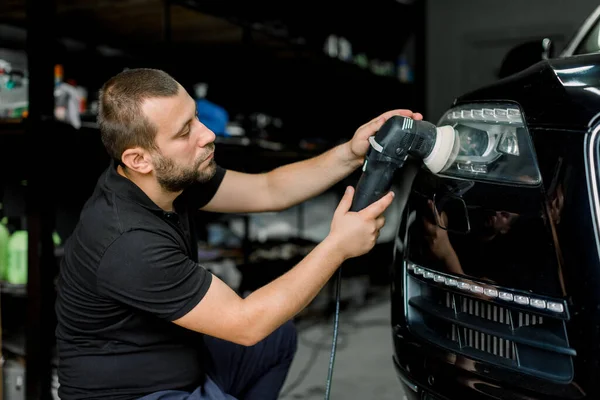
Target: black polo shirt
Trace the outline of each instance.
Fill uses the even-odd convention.
[[[191,389],[202,383],[204,376],[204,348],[202,335],[182,328],[171,322],[183,316],[197,305],[209,288],[212,275],[198,264],[196,239],[193,216],[195,211],[209,202],[216,192],[225,174],[221,167],[209,182],[188,187],[174,202],[174,212],[165,212],[149,199],[139,187],[117,173],[113,162],[99,179],[91,197],[84,206],[77,226],[65,245],[65,253],[60,269],[56,307],[58,324],[56,329],[59,361],[59,396],[62,400],[79,399],[135,399],[153,392],[169,389]]]

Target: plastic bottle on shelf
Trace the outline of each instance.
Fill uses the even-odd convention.
[[[201,82],[194,85],[194,91],[198,115],[199,120],[208,128],[212,130],[217,136],[228,136],[226,128],[229,121],[229,114],[225,108],[207,99],[208,83]]]
[[[344,37],[340,37],[339,39],[338,46],[339,47],[338,54],[338,58],[343,61],[351,62],[353,58],[352,44]]]
[[[53,231],[52,235],[52,239],[55,246],[58,247],[62,245],[62,240],[58,232],[54,231]]]
[[[336,35],[332,34],[327,37],[327,38],[324,45],[324,52],[329,56],[333,58],[337,58],[339,54],[338,42],[338,38]]]
[[[354,63],[361,68],[366,69],[370,68],[369,67],[369,60],[366,54],[364,53],[359,53],[354,56]]]
[[[27,255],[28,251],[28,232],[25,230],[18,230],[11,235],[8,242],[8,263],[5,276],[6,276],[6,281],[11,284],[27,284],[28,264],[28,259]]]
[[[0,222],[0,280],[4,280],[6,275],[8,260],[8,244],[10,236],[10,233],[6,225],[7,220],[4,217]]]
[[[398,73],[398,78],[401,82],[405,83],[409,83],[413,81],[413,77],[412,70],[406,56],[402,54],[398,59],[397,71]]]
[[[57,87],[63,82],[64,74],[64,69],[62,65],[60,64],[56,64],[54,68],[54,77],[55,87]]]

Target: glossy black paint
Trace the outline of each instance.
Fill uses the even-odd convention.
[[[538,127],[548,127],[554,129],[563,129],[586,130],[588,122],[599,114],[600,94],[600,54],[590,54],[561,59],[556,59],[540,62],[525,70],[512,76],[503,79],[493,84],[466,94],[458,98],[454,103],[461,103],[475,101],[512,101],[518,103],[524,111],[527,124],[530,129]]]
[[[438,177],[423,170],[417,176],[399,229],[392,284],[392,317],[395,365],[409,399],[419,399],[423,390],[445,399],[600,399],[600,262],[590,197],[589,180],[584,153],[587,149],[586,135],[594,125],[600,108],[600,55],[587,55],[558,60],[544,61],[518,74],[458,98],[454,104],[478,102],[509,101],[521,106],[531,136],[542,178],[542,184],[536,187],[511,186]],[[568,382],[554,382],[534,377],[451,351],[416,334],[409,323],[410,310],[406,300],[407,279],[404,263],[407,259],[431,269],[485,283],[564,300],[568,303],[569,319],[565,324],[570,347],[578,353],[573,359],[573,378]],[[466,205],[470,230],[468,234],[444,231],[436,224],[431,206],[450,193],[460,197]],[[444,262],[440,254],[449,241],[460,263]],[[413,384],[419,393],[409,389]]]

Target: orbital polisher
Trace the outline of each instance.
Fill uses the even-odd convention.
[[[453,127],[448,125],[438,127],[429,122],[416,120],[401,116],[393,116],[387,120],[375,135],[369,138],[371,146],[363,165],[362,174],[357,184],[350,211],[359,211],[380,199],[390,191],[395,174],[402,170],[400,182],[402,186],[398,198],[403,202],[402,209],[410,192],[412,184],[420,166],[424,164],[430,171],[436,174],[444,171],[452,165],[460,149],[459,136]],[[338,271],[336,290],[336,305],[334,323],[333,341],[326,388],[325,399],[329,400],[338,332],[341,279],[341,267]]]
[[[459,149],[459,138],[453,127],[449,125],[438,127],[427,121],[419,121],[401,116],[394,116],[387,120],[374,137],[369,138],[371,147],[363,165],[363,171],[356,188],[351,211],[359,211],[383,197],[391,188],[393,179],[396,172],[403,167],[409,158],[417,162],[421,160],[426,167],[433,173],[443,172],[454,162]],[[408,186],[412,184],[411,180]]]

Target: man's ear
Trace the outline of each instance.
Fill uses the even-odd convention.
[[[122,155],[122,161],[128,169],[135,171],[139,173],[144,174],[150,173],[153,169],[151,158],[148,152],[138,147],[125,150]]]

